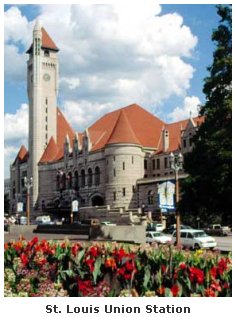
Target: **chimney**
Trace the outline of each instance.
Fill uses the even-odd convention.
[[[163,151],[166,152],[168,150],[169,146],[169,131],[165,128],[163,131]]]

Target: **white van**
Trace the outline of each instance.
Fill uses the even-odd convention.
[[[203,230],[189,229],[183,229],[181,230],[180,231],[180,244],[185,247],[190,248],[197,249],[204,248],[208,248],[212,249],[216,247],[217,244],[214,238],[206,234]],[[176,243],[176,231],[174,231],[172,237],[173,243]]]

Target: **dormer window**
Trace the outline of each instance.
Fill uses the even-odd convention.
[[[50,53],[49,50],[45,50],[44,53],[44,57],[50,57]]]

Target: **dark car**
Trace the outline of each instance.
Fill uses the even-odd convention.
[[[173,233],[176,229],[176,224],[173,224],[171,225],[162,232],[166,233],[173,234]],[[183,225],[180,225],[180,230],[185,229],[194,229],[190,226],[186,225],[181,224]]]

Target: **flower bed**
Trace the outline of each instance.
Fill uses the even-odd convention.
[[[44,240],[40,241],[36,237],[30,241],[21,240],[5,244],[4,260],[5,264],[5,296],[90,296],[176,296],[188,297],[193,296],[206,296],[211,297],[220,296],[231,296],[232,270],[231,256],[222,256],[218,252],[204,251],[199,250],[194,252],[186,251],[169,246],[159,247],[146,245],[140,246],[111,243],[94,243],[90,245],[84,245],[67,241],[61,242],[48,241]]]

